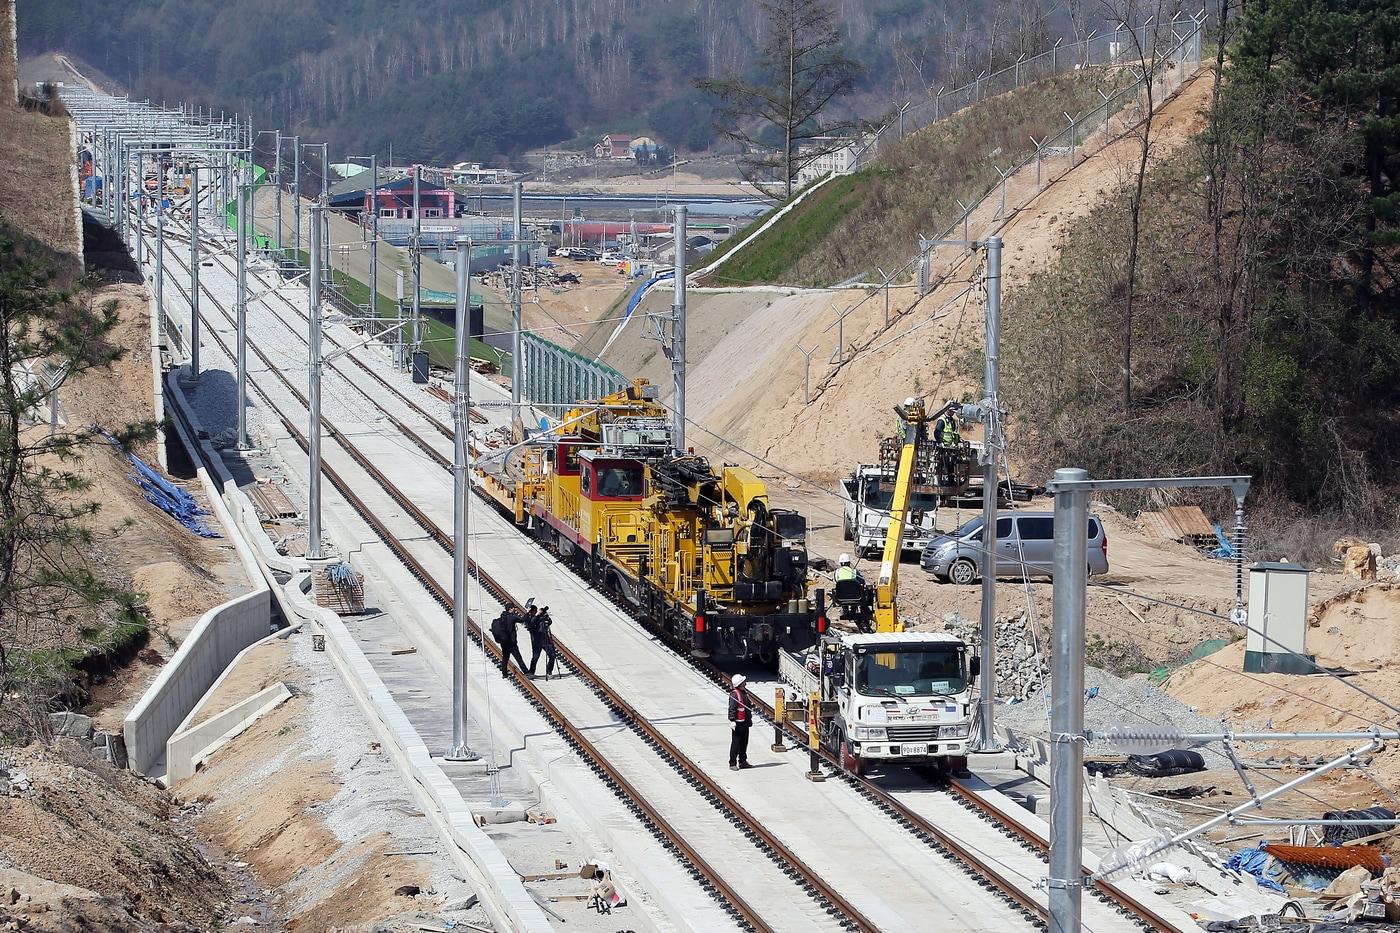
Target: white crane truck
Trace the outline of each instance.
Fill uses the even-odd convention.
[[[975,699],[971,686],[979,672],[979,659],[961,639],[942,633],[882,632],[861,634],[830,634],[817,646],[801,654],[780,653],[780,676],[797,694],[793,718],[815,692],[822,700],[820,742],[838,756],[844,768],[860,775],[875,765],[932,766],[944,772],[965,770]]]

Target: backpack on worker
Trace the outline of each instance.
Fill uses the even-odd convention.
[[[508,640],[508,627],[513,623],[507,618],[505,612],[495,618],[491,623],[490,628],[491,635],[498,645],[503,644]]]

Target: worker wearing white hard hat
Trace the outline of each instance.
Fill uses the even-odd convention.
[[[838,567],[833,578],[838,582],[845,580],[857,579],[859,575],[853,566],[850,555],[843,552],[838,559]]]
[[[752,767],[747,760],[747,747],[752,718],[750,700],[745,687],[746,677],[742,674],[734,674],[731,680],[732,688],[729,695],[728,718],[733,724],[729,756],[730,770],[746,769]]]

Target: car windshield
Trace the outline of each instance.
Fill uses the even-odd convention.
[[[961,538],[971,534],[981,528],[983,524],[983,519],[979,516],[964,523],[951,532],[949,536],[953,538]]]
[[[877,480],[866,482],[863,503],[868,508],[887,512],[891,507],[893,499],[893,485],[885,485]],[[936,511],[938,504],[937,496],[926,493],[913,493],[910,497],[909,508],[914,511],[927,512]]]
[[[963,673],[961,653],[956,648],[932,647],[928,648],[905,648],[888,651],[874,651],[861,655],[857,663],[857,678],[856,689],[862,694],[901,697],[949,696],[963,692],[967,686]]]

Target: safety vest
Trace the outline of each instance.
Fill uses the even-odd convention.
[[[735,723],[747,723],[749,710],[748,705],[748,699],[745,692],[735,687],[731,692],[731,697],[735,704]]]
[[[839,567],[835,574],[835,581],[841,581],[857,578],[857,573],[853,567],[847,565]]]
[[[956,423],[952,418],[944,418],[939,420],[938,425],[938,434],[937,439],[938,443],[945,445],[954,445],[960,443],[960,438]]]

